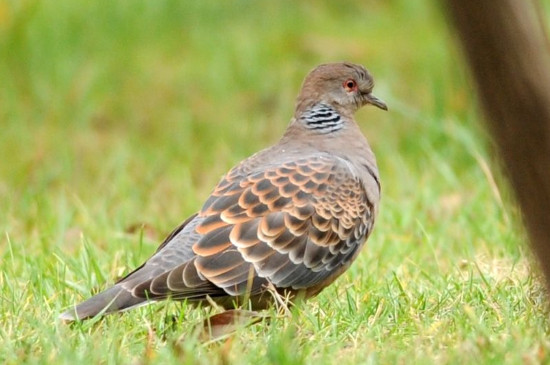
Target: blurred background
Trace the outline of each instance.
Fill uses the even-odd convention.
[[[475,220],[467,206],[481,198],[494,202],[485,207],[482,216],[501,220],[503,212],[491,192],[479,162],[485,161],[485,140],[480,131],[475,103],[460,56],[446,23],[433,1],[354,1],[342,6],[341,1],[267,2],[239,1],[105,1],[83,2],[64,0],[0,2],[1,57],[0,120],[2,127],[0,138],[0,197],[5,208],[0,211],[0,222],[15,240],[35,231],[44,245],[67,249],[68,242],[61,236],[71,226],[85,227],[88,233],[102,235],[102,231],[144,221],[165,232],[198,207],[222,174],[239,160],[279,140],[293,113],[294,102],[304,75],[319,63],[345,60],[366,65],[376,78],[376,94],[388,103],[391,112],[386,113],[366,107],[356,117],[378,156],[384,191],[383,214],[402,213],[405,205],[412,204],[409,217],[385,217],[379,228],[395,234],[409,234],[416,229],[397,230],[395,219],[408,220],[413,227],[421,216],[441,218],[441,210]]]
[[[147,257],[170,230],[199,208],[219,178],[238,161],[279,140],[293,113],[294,101],[304,76],[319,63],[345,60],[366,65],[376,80],[375,94],[389,105],[389,112],[365,107],[355,116],[378,157],[383,195],[378,223],[365,251],[342,282],[353,287],[370,286],[373,290],[401,286],[417,294],[428,288],[447,291],[446,278],[480,270],[488,283],[497,283],[513,274],[514,280],[527,280],[530,271],[524,233],[506,185],[499,173],[490,142],[483,130],[474,93],[454,35],[436,0],[346,1],[234,1],[118,0],[76,1],[0,0],[0,257],[5,263],[1,280],[7,297],[48,302],[47,315],[54,319],[60,309],[88,295],[92,287],[105,285]],[[550,1],[543,1],[544,16],[550,20]],[[10,311],[10,304],[4,303],[4,311]],[[326,289],[329,296],[338,289]]]

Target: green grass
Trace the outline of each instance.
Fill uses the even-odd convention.
[[[498,166],[492,147],[482,129],[470,81],[452,33],[433,1],[342,1],[167,1],[32,1],[0,1],[0,363],[204,363],[303,364],[550,363],[550,346],[547,301],[510,193],[501,175],[486,166]],[[220,176],[239,160],[277,141],[288,123],[302,78],[316,64],[343,59],[365,64],[376,77],[376,95],[388,102],[390,113],[367,107],[356,115],[377,156],[384,190],[379,219],[365,250],[349,271],[318,297],[294,309],[292,318],[279,318],[241,330],[223,341],[205,343],[198,334],[201,322],[210,311],[173,303],[152,305],[117,316],[66,326],[55,318],[65,308],[104,288],[148,257],[167,233],[201,205]]]

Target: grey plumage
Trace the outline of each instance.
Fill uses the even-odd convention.
[[[372,95],[373,79],[363,66],[346,63],[319,65],[306,78],[297,101],[295,115],[279,143],[248,158],[232,169],[223,177],[198,213],[187,220],[167,238],[151,258],[112,287],[63,313],[60,318],[67,320],[84,319],[103,313],[120,311],[151,301],[169,298],[202,301],[208,296],[224,306],[231,307],[244,298],[249,299],[254,308],[269,306],[271,296],[265,288],[272,284],[278,291],[292,295],[314,296],[331,283],[353,262],[373,228],[380,197],[380,184],[375,157],[353,118],[354,111],[368,103],[387,110],[384,103]]]

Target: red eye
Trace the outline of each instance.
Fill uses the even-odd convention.
[[[357,85],[356,81],[352,79],[347,79],[343,84],[344,89],[348,92],[352,92],[357,90]]]

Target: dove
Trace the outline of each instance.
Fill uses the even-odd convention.
[[[107,289],[62,313],[59,318],[69,321],[81,320],[104,314],[118,312],[160,300],[186,300],[193,303],[215,303],[229,309],[244,304],[253,309],[265,309],[274,303],[273,292],[292,298],[299,297],[307,299],[315,296],[339,277],[357,257],[372,231],[377,215],[381,191],[379,174],[375,156],[354,118],[354,113],[363,106],[371,105],[387,111],[387,104],[373,95],[374,79],[363,66],[346,62],[319,65],[306,76],[296,102],[294,115],[279,142],[245,159],[223,176],[199,211],[188,218],[172,232],[146,262]]]

